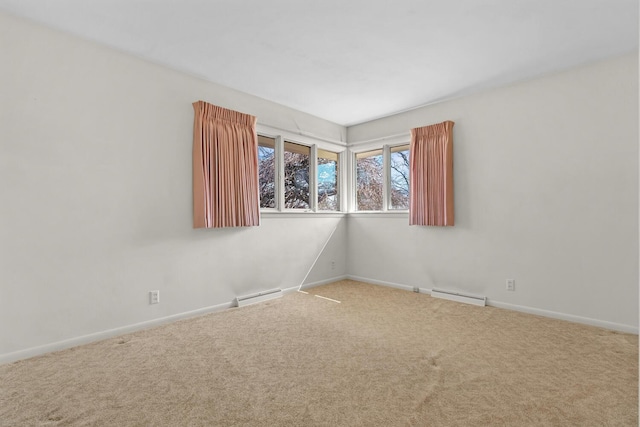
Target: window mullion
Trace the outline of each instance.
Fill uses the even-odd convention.
[[[357,211],[357,166],[356,153],[349,151],[348,162],[348,172],[347,183],[349,190],[350,188],[348,199],[348,211],[353,212]]]
[[[390,201],[391,175],[390,171],[391,167],[390,152],[390,148],[388,144],[383,147],[383,202],[382,211],[388,211],[390,207]]]
[[[276,181],[275,185],[277,189],[276,196],[276,209],[283,212],[285,203],[284,172],[284,144],[282,136],[277,136],[275,144],[276,150],[275,149],[276,163],[276,170],[275,177]]]
[[[347,164],[349,162],[350,154],[350,150],[346,150],[338,154],[338,165],[339,171],[338,175],[339,197],[339,202],[338,209],[340,212],[351,211],[350,202],[349,200],[352,196],[353,191],[348,181],[350,173],[349,172],[349,168]]]
[[[317,208],[318,189],[317,187],[318,183],[317,176],[317,164],[318,160],[317,155],[317,147],[314,143],[310,148],[309,175],[309,207],[311,211],[316,212]]]

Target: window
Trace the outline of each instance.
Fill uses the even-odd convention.
[[[258,138],[258,152],[259,174],[259,186],[260,208],[276,208],[276,187],[275,174],[276,168],[275,145],[275,138],[271,138],[259,135]]]
[[[383,192],[383,184],[384,180],[383,173],[383,154],[382,150],[376,150],[356,154],[356,209],[362,211],[371,211],[382,210],[384,197]]]
[[[274,136],[258,135],[259,190],[260,204],[260,209],[271,209],[277,212],[291,210],[308,212],[329,211],[337,211],[341,209],[340,202],[340,153],[317,147],[312,141],[301,143],[284,140],[282,136]]]
[[[409,170],[410,146],[406,144],[399,146],[384,146],[383,148],[364,152],[356,153],[355,157],[356,189],[356,211],[365,211],[409,210]]]
[[[390,147],[390,209],[397,210],[409,210],[409,204],[409,145]]]
[[[310,153],[310,147],[285,141],[284,146],[284,194],[285,196],[284,207],[288,209],[310,209],[309,167]]]
[[[330,210],[335,211],[339,210],[339,206],[338,153],[324,150],[318,148],[317,153],[317,204],[318,210]]]

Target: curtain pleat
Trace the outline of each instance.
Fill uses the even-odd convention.
[[[194,228],[208,228],[254,226],[259,225],[259,198],[256,117],[220,107],[202,101],[194,102],[193,180]]]
[[[410,160],[410,225],[454,226],[453,167],[453,135],[452,130],[455,122],[449,121],[411,130]]]

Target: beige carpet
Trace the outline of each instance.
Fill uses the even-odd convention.
[[[630,335],[488,307],[477,307],[432,298],[426,295],[349,281],[313,288],[311,294],[294,293],[277,300],[200,317],[19,362],[0,366],[0,426],[17,426],[385,426],[638,426],[638,336]],[[342,301],[338,303],[315,297],[313,293]]]

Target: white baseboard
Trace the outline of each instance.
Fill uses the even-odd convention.
[[[30,358],[51,352],[58,351],[85,344],[110,338],[128,333],[150,328],[182,319],[196,316],[220,311],[235,307],[235,300],[230,302],[181,313],[147,321],[72,338],[40,346],[33,347],[9,353],[0,354],[0,364],[10,363],[16,361]],[[348,277],[344,275],[317,282],[309,283],[302,286],[303,289],[330,283],[345,279]],[[281,290],[284,294],[296,291],[301,287],[297,286]]]
[[[299,290],[303,290],[327,284],[333,283],[339,281],[348,279],[348,276],[342,275],[320,281],[308,283],[306,283],[300,286],[290,287],[291,288],[282,289],[283,293],[288,294],[286,293],[294,292]]]
[[[638,326],[622,324],[579,316],[557,312],[541,309],[496,301],[487,297],[486,305],[494,307],[506,309],[555,319],[562,320],[599,327],[606,329],[639,335],[639,330]],[[404,290],[413,291],[413,286],[388,282],[356,276],[348,276],[349,279],[373,284],[391,287]],[[420,292],[430,294],[432,289],[419,288]]]
[[[10,363],[19,360],[30,358],[51,352],[58,351],[101,340],[145,329],[176,321],[182,319],[224,310],[234,307],[234,302],[229,302],[173,315],[125,326],[56,342],[0,355],[0,364]]]
[[[367,283],[372,284],[395,288],[404,290],[413,291],[415,286],[394,283],[367,278],[362,277],[358,276],[348,275],[347,277],[348,279]],[[419,288],[420,293],[430,293],[430,290],[426,290],[422,288]]]
[[[487,298],[487,305],[493,307],[506,309],[555,319],[568,321],[602,328],[622,332],[635,334],[639,334],[639,328],[636,326],[622,324],[595,319],[579,316],[524,306],[501,302]]]
[[[86,335],[0,355],[0,364],[8,363],[37,356],[54,351],[58,351],[77,346],[157,326],[186,318],[225,310],[235,306],[234,301],[216,305],[160,318]],[[562,320],[574,322],[637,335],[640,331],[637,326],[621,324],[551,311],[501,302],[487,298],[487,305],[493,307],[500,308]],[[321,281],[305,284],[300,287],[294,287],[283,289],[283,293],[296,292],[299,288],[306,289],[347,279],[409,291],[414,291],[414,286],[383,281],[351,275],[343,275]],[[431,294],[431,289],[419,288],[420,293]]]

